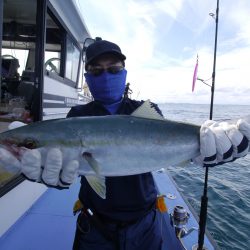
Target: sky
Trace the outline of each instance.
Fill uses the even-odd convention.
[[[85,22],[92,37],[97,37],[117,43],[126,57],[126,68],[128,72],[127,79],[133,91],[132,98],[137,99],[149,99],[157,103],[171,102],[178,103],[200,103],[209,104],[211,99],[211,88],[200,81],[196,81],[195,89],[192,93],[192,86],[193,74],[197,56],[199,57],[198,78],[205,80],[207,84],[211,85],[212,81],[216,21],[209,13],[216,13],[217,0],[104,0],[75,0],[80,9]],[[250,104],[250,58],[250,0],[220,0],[219,13],[216,70],[214,104]]]

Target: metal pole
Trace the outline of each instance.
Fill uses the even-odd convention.
[[[44,57],[45,53],[46,33],[46,22],[47,4],[48,0],[37,0],[36,15],[36,39],[35,66],[35,86],[34,99],[35,103],[34,106],[36,110],[33,111],[34,115],[34,121],[39,121],[43,119],[43,104],[44,80]]]
[[[205,175],[204,188],[203,195],[201,198],[200,218],[199,225],[199,231],[198,246],[198,250],[202,250],[203,248],[205,232],[206,227],[207,211],[208,198],[207,196],[208,178],[208,174],[209,168],[207,165],[205,171]],[[219,0],[217,0],[216,19],[215,17],[216,25],[215,35],[214,54],[213,70],[212,77],[211,95],[210,112],[210,120],[212,119],[213,115],[213,102],[214,98],[215,80],[216,63],[217,43],[218,24],[219,8]]]

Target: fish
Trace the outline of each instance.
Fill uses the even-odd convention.
[[[170,165],[175,165],[194,158],[200,154],[199,149],[199,138],[200,126],[188,123],[179,122],[168,120],[161,116],[152,106],[149,100],[148,100],[130,115],[118,115],[77,117],[48,120],[37,122],[11,130],[4,132],[0,134],[0,146],[12,151],[17,157],[21,157],[21,152],[26,149],[45,148],[59,148],[63,153],[63,163],[75,159],[79,160],[79,175],[85,176],[93,189],[104,199],[106,193],[105,181],[105,177],[124,176],[140,174],[154,171],[165,168]]]

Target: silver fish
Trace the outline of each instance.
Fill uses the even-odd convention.
[[[153,171],[189,160],[199,155],[199,133],[200,127],[192,124],[182,123],[167,120],[162,117],[150,106],[150,102],[146,101],[143,105],[136,110],[132,115],[117,115],[85,117],[76,117],[72,118],[51,120],[38,122],[9,131],[0,134],[0,144],[4,146],[9,145],[13,148],[49,148],[56,147],[62,150],[64,157],[64,162],[74,159],[78,160],[80,164],[79,174],[86,176],[92,187],[98,182],[98,178],[102,178],[106,176],[123,176],[139,174]],[[100,189],[95,191],[100,193]]]

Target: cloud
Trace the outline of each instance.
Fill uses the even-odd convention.
[[[159,10],[161,10],[174,19],[176,19],[178,15],[178,14],[181,9],[183,2],[183,0],[171,0],[167,1],[161,0],[163,1],[156,1],[154,5]]]
[[[241,39],[246,42],[246,44],[250,45],[250,35],[249,37],[250,29],[250,20],[249,16],[250,2],[248,1],[235,1],[231,3],[233,4],[225,5],[225,6],[222,13],[225,17],[225,23],[226,21],[229,25],[229,29],[232,28],[234,32],[237,39]]]
[[[126,64],[128,71],[128,79],[134,92],[133,97],[141,99],[149,98],[156,102],[180,102],[209,103],[211,91],[209,87],[197,81],[194,94],[191,90],[192,80],[197,53],[199,54],[199,66],[198,77],[207,80],[210,85],[213,68],[215,22],[209,14],[211,12],[215,13],[216,7],[216,1],[205,0],[201,1],[193,0],[159,0],[155,1],[139,0],[116,1],[108,0],[104,1],[100,0],[77,0],[86,23],[93,37],[100,36],[105,39],[118,43],[127,57]],[[243,1],[223,0],[220,4],[216,73],[215,103],[238,103],[250,104],[248,99],[249,87],[250,43],[250,17],[249,13],[250,1]]]

